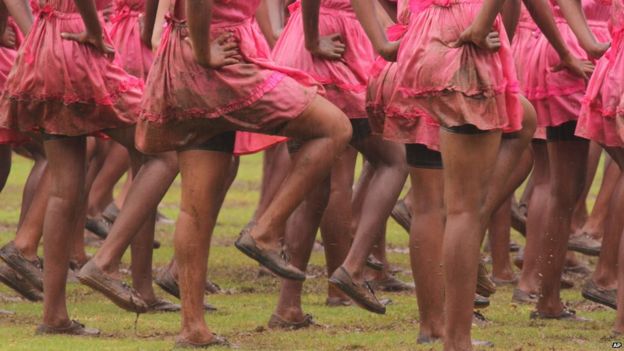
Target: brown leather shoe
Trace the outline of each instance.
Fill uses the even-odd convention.
[[[526,225],[527,217],[522,207],[515,201],[513,201],[511,211],[511,227],[520,233],[521,235],[526,236]]]
[[[69,326],[60,328],[52,327],[42,324],[37,327],[35,334],[38,335],[60,335],[58,334],[66,335],[81,336],[96,337],[100,335],[100,330],[93,328],[88,328],[84,325],[78,322],[79,321],[71,320]]]
[[[352,305],[352,301],[348,299],[344,299],[337,297],[328,297],[326,300],[325,305],[329,307],[347,307]]]
[[[617,289],[605,289],[601,288],[590,278],[584,285],[582,289],[582,296],[586,299],[599,304],[609,307],[613,309],[617,309],[616,303]]]
[[[157,285],[166,292],[175,297],[180,299],[180,293],[179,286],[177,281],[171,272],[167,269],[161,269],[154,280]],[[207,279],[205,285],[205,294],[216,294],[221,292],[221,288],[216,284]]]
[[[213,337],[210,341],[203,343],[198,343],[194,342],[178,337],[175,342],[174,349],[204,349],[217,346],[226,347],[230,347],[231,345],[226,339],[213,333]]]
[[[555,316],[551,316],[545,315],[537,311],[532,311],[530,314],[530,320],[536,320],[540,319],[543,320],[561,320],[581,322],[588,322],[592,320],[586,318],[580,317],[576,315],[576,311],[570,309],[564,308],[561,313]]]
[[[139,313],[144,313],[148,311],[148,306],[138,293],[123,282],[108,276],[100,269],[96,266],[94,260],[89,260],[84,266],[77,275],[78,280],[83,284],[103,294],[119,307],[128,311]]]
[[[400,280],[393,276],[389,276],[388,278],[381,280],[374,280],[369,282],[374,291],[375,290],[389,292],[394,292],[411,291],[415,289],[415,285],[412,283],[407,283]]]
[[[273,313],[268,323],[268,328],[271,329],[294,330],[302,329],[307,328],[316,324],[313,319],[313,317],[309,314],[305,315],[302,321],[298,322],[294,322],[288,321]]]
[[[537,294],[533,293],[529,293],[524,291],[517,288],[516,287],[513,291],[512,298],[512,302],[516,303],[525,304],[534,304],[538,302],[538,298]]]
[[[496,285],[490,280],[488,271],[485,265],[481,259],[479,264],[477,284],[477,288],[476,292],[480,295],[485,297],[489,297],[496,292]]]
[[[479,309],[481,309],[486,308],[490,306],[490,300],[486,297],[484,297],[478,294],[475,294],[474,303],[474,308]]]
[[[367,267],[377,271],[382,271],[384,268],[384,264],[373,255],[369,255],[366,260],[365,263]]]
[[[410,234],[411,220],[411,214],[404,201],[405,200],[398,200],[395,205],[391,212],[391,217],[405,230]]]
[[[329,281],[352,299],[358,305],[372,312],[380,314],[385,314],[386,309],[385,306],[378,301],[370,285],[366,281],[362,284],[355,284],[347,271],[341,266],[333,273]]]
[[[0,281],[9,287],[14,290],[22,296],[30,301],[36,302],[43,300],[43,296],[42,292],[37,289],[15,271],[6,265],[2,265],[0,268]]]
[[[38,290],[43,291],[43,275],[41,261],[37,260],[35,261],[31,261],[25,258],[15,246],[13,241],[0,248],[0,258],[10,267],[14,270],[21,276],[27,280]]]
[[[593,256],[599,256],[602,244],[589,235],[584,233],[583,234],[571,236],[568,243],[568,250],[575,251],[586,255]]]
[[[175,304],[164,299],[158,298],[154,301],[150,302],[147,303],[148,308],[148,312],[156,313],[163,312],[178,312],[181,310],[181,306],[179,304]]]
[[[277,275],[283,278],[299,281],[304,281],[306,277],[304,273],[296,267],[289,263],[285,256],[284,252],[279,250],[264,250],[259,248],[250,233],[252,227],[248,225],[241,233],[235,245],[239,250],[249,257],[255,260],[270,270]]]
[[[94,234],[102,240],[106,239],[113,223],[104,218],[87,218],[85,224],[85,228],[89,231]]]

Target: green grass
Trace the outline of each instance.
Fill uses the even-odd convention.
[[[261,350],[438,350],[442,347],[420,347],[415,343],[418,327],[418,314],[415,297],[411,294],[384,293],[394,301],[384,316],[375,315],[358,308],[328,308],[324,306],[327,283],[324,274],[305,283],[306,292],[303,301],[306,312],[313,314],[321,327],[293,332],[269,332],[264,328],[277,301],[278,281],[269,277],[258,278],[256,264],[238,252],[232,245],[239,231],[251,217],[257,201],[261,164],[261,156],[243,157],[237,179],[228,195],[216,228],[209,263],[209,274],[212,279],[226,289],[227,293],[208,297],[209,302],[217,306],[220,311],[207,314],[207,321],[213,329],[243,349]],[[41,305],[8,298],[15,296],[8,288],[0,286],[0,309],[12,310],[16,315],[0,316],[0,350],[169,350],[180,325],[180,316],[175,314],[142,315],[135,325],[135,315],[122,311],[101,296],[77,284],[70,284],[68,292],[70,316],[103,331],[104,337],[90,339],[63,337],[34,337],[34,329],[41,317]],[[530,306],[520,306],[510,303],[511,288],[502,288],[492,298],[492,306],[483,312],[491,322],[484,327],[474,327],[474,338],[494,341],[496,350],[605,350],[611,348],[610,332],[615,316],[615,312],[582,300],[579,289],[565,291],[562,297],[582,315],[592,319],[590,323],[581,324],[560,321],[544,322],[529,321]],[[22,187],[31,165],[29,161],[16,156],[13,170],[6,189],[0,196],[0,245],[12,240],[18,218]],[[158,225],[157,238],[163,243],[163,247],[155,251],[155,266],[164,266],[173,254],[171,238],[173,226]],[[407,234],[390,220],[388,227],[388,242],[391,247],[407,249]],[[180,182],[176,182],[161,205],[163,213],[176,217]],[[408,257],[404,250],[392,250],[389,261],[405,270],[399,278],[411,281]],[[311,270],[323,272],[324,261],[321,251],[314,251]],[[600,170],[589,199],[593,202],[601,176]],[[514,239],[522,243],[521,237],[514,233]],[[157,290],[164,297],[164,292]]]

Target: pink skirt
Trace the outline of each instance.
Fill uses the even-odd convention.
[[[603,146],[612,147],[624,147],[624,82],[622,78],[624,74],[624,30],[614,37],[610,51],[598,62],[589,83],[585,97],[582,101],[580,114],[575,135],[595,141]]]
[[[311,77],[299,71],[278,66],[270,58],[270,49],[254,20],[230,26],[212,27],[211,36],[216,37],[224,31],[231,31],[239,44],[240,52],[244,58],[243,62],[218,69],[206,69],[196,63],[191,47],[185,38],[189,35],[185,23],[170,19],[170,23],[164,32],[160,47],[148,76],[141,120],[138,125],[136,135],[137,148],[149,153],[167,151],[200,144],[215,136],[210,133],[211,126],[219,125],[224,128],[267,134],[278,134],[283,126],[303,113],[316,96],[319,87]]]
[[[0,101],[0,127],[26,132],[31,131],[40,131],[48,134],[74,136],[85,135],[108,129],[132,126],[135,122],[139,112],[142,93],[142,81],[130,75],[93,47],[61,38],[61,32],[78,33],[84,31],[84,25],[79,13],[63,13],[46,6],[41,11],[18,53],[14,68],[10,74]]]
[[[553,72],[552,68],[560,62],[559,56],[544,36],[542,34],[532,48],[530,57],[525,61],[527,67],[532,67],[526,74],[526,84],[524,88],[526,96],[535,108],[537,113],[538,127],[544,127],[557,126],[567,122],[577,120],[586,88],[586,82],[582,79],[565,70]],[[564,20],[558,20],[557,26],[572,55],[584,59],[588,59],[587,55],[580,45],[571,29]],[[598,40],[603,41],[610,41],[606,23],[601,24],[593,22],[591,28]]]
[[[234,155],[247,155],[257,153],[265,150],[271,147],[287,140],[287,138],[283,137],[261,134],[245,132],[237,132],[236,135],[234,150]]]
[[[350,118],[367,118],[365,104],[367,83],[370,70],[375,58],[375,53],[371,43],[356,17],[355,12],[321,6],[319,18],[319,35],[324,36],[339,33],[346,47],[346,51],[340,60],[326,60],[315,57],[306,49],[300,1],[290,7],[292,12],[288,22],[273,50],[273,56],[276,63],[301,70],[309,74],[325,87],[325,97],[344,112]]]
[[[138,11],[132,10],[128,7],[123,7],[116,11],[111,18],[111,24],[110,35],[116,50],[117,63],[127,72],[145,81],[153,60],[153,55],[151,49],[144,45],[141,40],[139,17],[141,13]]]
[[[460,35],[472,22],[481,7],[481,1],[455,0],[447,5],[432,5],[419,12],[414,12],[407,32],[399,50],[397,74],[399,78],[396,89],[386,110],[389,119],[394,116],[402,118],[420,118],[426,116],[446,127],[451,127],[469,124],[481,130],[502,130],[506,132],[513,132],[521,129],[523,113],[518,94],[519,88],[511,49],[500,18],[496,19],[495,26],[501,34],[502,48],[496,53],[490,53],[471,45],[454,46]]]

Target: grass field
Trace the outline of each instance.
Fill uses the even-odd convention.
[[[217,333],[224,335],[241,349],[258,350],[439,350],[441,345],[423,347],[416,345],[418,314],[415,297],[410,293],[383,293],[379,295],[393,299],[386,315],[378,316],[355,307],[329,308],[324,306],[327,281],[324,273],[306,282],[304,304],[307,313],[311,313],[320,326],[311,329],[291,332],[269,332],[264,327],[272,312],[277,299],[278,280],[268,277],[257,278],[257,265],[234,249],[233,243],[240,230],[250,218],[257,202],[261,164],[261,156],[243,157],[237,179],[228,195],[215,232],[209,265],[209,277],[227,291],[223,294],[208,296],[208,301],[219,308],[217,312],[207,314],[207,320]],[[135,315],[121,310],[100,295],[77,284],[70,284],[68,292],[71,317],[103,331],[101,338],[35,337],[34,330],[40,319],[41,305],[14,299],[15,293],[0,285],[0,309],[15,311],[13,316],[0,315],[0,350],[170,350],[180,324],[179,314],[142,314],[135,325]],[[592,318],[591,322],[582,324],[558,321],[546,322],[529,321],[530,306],[510,304],[511,288],[502,288],[492,298],[492,306],[482,312],[490,321],[486,326],[474,327],[474,338],[493,341],[497,350],[611,350],[613,339],[609,336],[616,312],[585,301],[581,298],[577,280],[577,289],[564,291],[563,297],[581,316]],[[30,161],[16,157],[9,183],[0,197],[0,245],[13,239],[18,218],[22,186],[31,165]],[[410,280],[406,233],[391,220],[387,228],[391,263],[404,269],[400,279]],[[154,252],[155,266],[164,266],[173,255],[171,235],[174,226],[158,225],[157,236],[164,246]],[[176,218],[180,182],[176,182],[161,205],[162,212]],[[311,268],[312,272],[324,272],[324,259],[321,250],[313,253]],[[593,202],[601,176],[600,170],[589,199]],[[522,242],[521,236],[514,235],[515,240]],[[167,296],[164,292],[156,290],[162,297]]]

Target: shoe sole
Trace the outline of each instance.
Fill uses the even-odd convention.
[[[38,302],[43,300],[43,296],[39,296],[26,292],[25,292],[16,284],[14,284],[12,280],[5,277],[6,276],[0,275],[0,281],[19,294],[23,297],[32,302]]]
[[[347,295],[359,306],[371,312],[379,314],[385,314],[386,310],[385,308],[380,308],[361,301],[360,300],[360,295],[354,291],[351,287],[340,280],[336,279],[332,277],[328,280],[331,283]]]
[[[592,256],[596,257],[600,255],[600,250],[591,249],[586,247],[579,246],[573,245],[568,245],[568,249],[585,255]]]
[[[285,279],[300,281],[305,281],[305,275],[303,276],[295,275],[281,270],[278,266],[273,264],[271,260],[266,260],[258,255],[257,255],[255,251],[251,250],[246,247],[242,245],[236,240],[235,246],[238,250],[259,263],[268,269],[275,274]]]
[[[36,277],[32,275],[30,271],[25,269],[20,265],[15,264],[12,260],[12,256],[8,255],[1,251],[0,252],[0,258],[11,268],[19,274],[38,290],[43,292],[43,277],[36,276]]]
[[[409,223],[408,218],[407,218],[401,214],[393,210],[390,215],[392,219],[396,221],[409,235],[410,231],[410,226],[412,226],[406,223]]]
[[[153,281],[163,290],[172,296],[177,297],[175,298],[180,299],[180,297],[179,290],[178,290],[176,295],[176,291],[167,284],[163,283],[157,279]]]
[[[81,283],[102,294],[108,298],[112,302],[119,307],[127,311],[138,313],[145,313],[149,310],[147,307],[143,309],[139,308],[134,304],[128,301],[118,297],[118,295],[111,292],[96,280],[90,277],[79,274],[76,276]]]
[[[612,304],[594,294],[584,291],[582,291],[582,296],[586,299],[591,301],[611,308],[615,310],[617,310],[617,306],[614,304]]]

